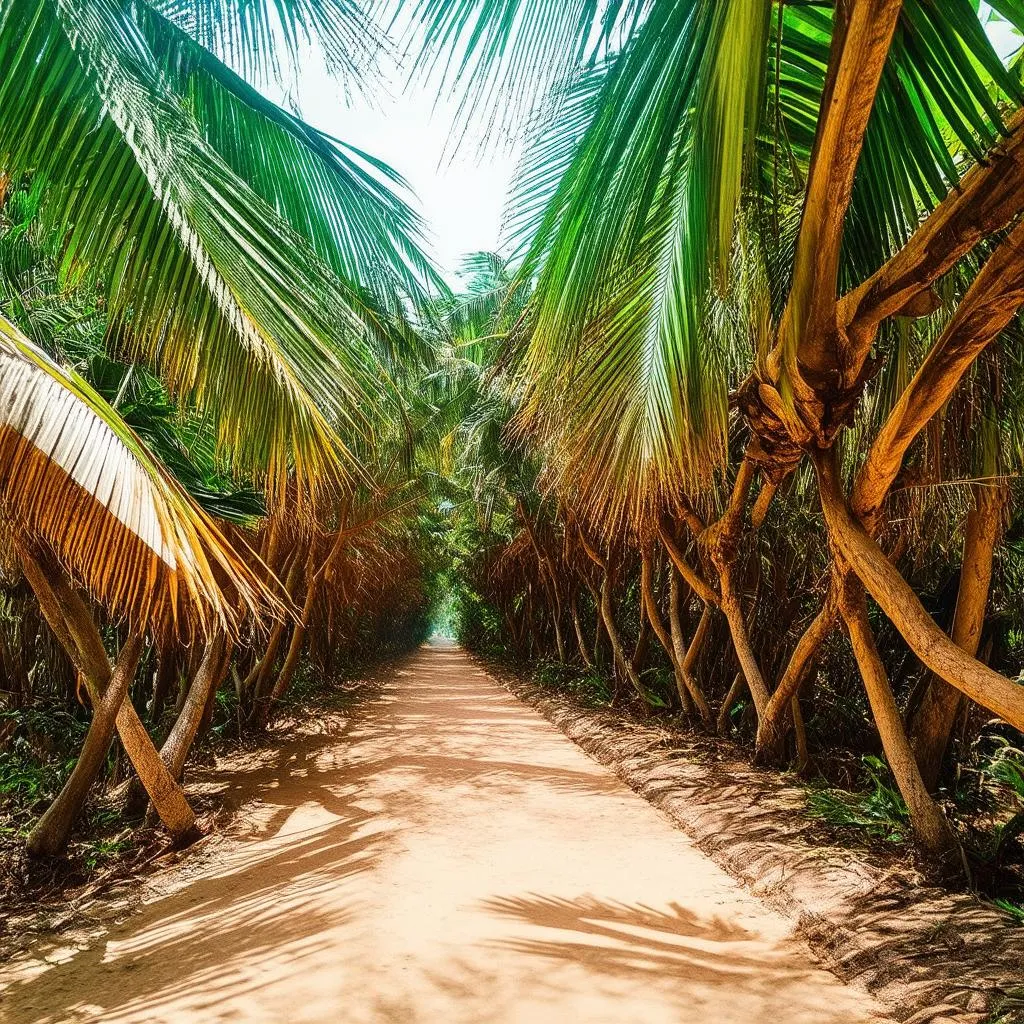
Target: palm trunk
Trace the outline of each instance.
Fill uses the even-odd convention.
[[[685,665],[687,653],[681,623],[681,597],[678,574],[674,566],[669,564],[669,628],[667,632],[661,621],[653,591],[649,559],[645,557],[645,561],[642,565],[641,584],[653,629],[669,657],[673,668],[677,691],[683,708],[688,712],[695,707],[705,725],[710,721],[710,710],[703,694]]]
[[[791,713],[793,704],[822,644],[832,629],[838,617],[835,589],[831,587],[825,605],[802,635],[792,654],[777,688],[772,694],[758,727],[755,750],[755,763],[774,764],[781,762],[783,747],[790,725],[793,720]]]
[[[1000,532],[1001,517],[1008,495],[1005,485],[988,486],[975,484],[972,488],[973,502],[967,518],[959,589],[951,636],[954,643],[972,657],[977,654],[984,622],[991,581],[994,553]],[[963,699],[961,692],[933,674],[914,718],[911,733],[912,746],[925,783],[931,793],[936,789],[949,739]]]
[[[720,708],[716,723],[717,733],[721,736],[728,735],[729,715],[732,708],[738,700],[745,686],[745,678],[741,670],[735,674],[733,681]]]
[[[517,499],[517,509],[539,564],[539,574],[544,583],[551,606],[551,614],[555,637],[557,654],[559,662],[564,664],[565,660],[564,642],[561,631],[561,598],[557,578],[550,558],[540,546],[533,523],[528,514],[522,499]]]
[[[854,520],[839,488],[835,468],[830,455],[817,460],[820,496],[830,539],[841,556],[861,581],[925,666],[966,695],[999,716],[1018,729],[1024,730],[1024,688],[991,669],[960,648],[939,627],[923,607],[918,597],[860,524]]]
[[[263,711],[265,717],[263,724],[266,725],[273,705],[283,697],[288,690],[298,665],[311,616],[320,581],[329,570],[344,548],[345,540],[348,535],[343,527],[343,518],[339,516],[339,527],[335,540],[319,569],[314,572],[315,558],[315,547],[312,546],[307,564],[307,591],[300,617],[293,629],[284,663],[272,689],[267,703]]]
[[[46,620],[85,680],[94,706],[98,705],[110,682],[111,668],[99,631],[87,606],[55,567],[48,575],[31,556],[23,552],[21,560],[26,577],[35,593]],[[195,816],[182,791],[168,771],[132,704],[122,699],[116,717],[116,724],[123,746],[164,825],[176,840],[184,839],[194,828]]]
[[[920,773],[868,621],[865,596],[861,584],[850,581],[842,598],[842,611],[886,757],[900,792],[907,805],[913,829],[924,851],[938,860],[950,863],[959,855],[959,846],[942,811],[929,794]]]
[[[182,709],[160,752],[162,758],[174,779],[181,782],[186,759],[197,734],[204,711],[212,693],[220,683],[226,668],[226,658],[230,657],[231,649],[223,635],[217,635],[210,641],[190,686]]]
[[[589,558],[602,569],[602,576],[599,603],[600,616],[611,644],[614,661],[626,676],[636,692],[643,699],[643,707],[647,709],[647,703],[637,674],[631,662],[626,658],[618,629],[614,620],[612,594],[614,579],[610,557],[603,556],[587,539],[580,528],[579,534],[582,545]]]
[[[251,694],[250,717],[258,715],[261,698],[265,695],[281,643],[289,620],[282,618],[274,624],[265,652],[243,682],[242,687],[243,692]],[[298,584],[303,560],[295,554],[289,567],[284,584],[287,593],[290,599]]]
[[[726,617],[734,649],[753,701],[760,722],[770,698],[769,688],[763,676],[750,640],[740,594],[736,588],[733,576],[747,498],[757,472],[755,464],[745,457],[739,467],[727,510],[719,520],[702,533],[701,540],[719,576],[721,597],[720,606]]]
[[[172,683],[177,680],[178,672],[178,659],[176,650],[169,648],[158,652],[158,665],[154,681],[152,701],[150,709],[150,720],[154,725],[160,722]]]
[[[61,791],[37,822],[28,837],[26,847],[28,854],[33,857],[56,856],[65,850],[75,823],[82,812],[89,790],[102,771],[115,731],[117,714],[137,669],[143,647],[142,634],[134,634],[122,647],[105,691],[93,707],[92,719],[75,767]]]
[[[626,677],[637,694],[644,697],[639,678],[631,662],[626,656],[618,629],[614,619],[612,592],[614,584],[614,579],[611,571],[606,569],[602,582],[600,594],[600,610],[603,623],[611,644],[614,660]],[[643,704],[646,708],[646,699]]]
[[[571,612],[575,633],[577,640],[579,652],[585,668],[589,670],[593,668],[593,661],[589,653],[585,640],[582,623],[579,614],[577,597],[575,592],[571,599]]]

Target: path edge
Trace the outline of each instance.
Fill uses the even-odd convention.
[[[950,893],[925,883],[916,871],[873,864],[868,852],[809,842],[810,823],[803,813],[806,792],[781,777],[734,759],[705,764],[687,757],[686,737],[603,708],[588,708],[467,652],[492,679],[551,723],[592,758],[612,770],[631,789],[668,816],[715,863],[789,921],[825,967],[845,983],[857,985],[875,996],[896,1019],[911,1024],[1011,1024],[1024,1016],[996,1016],[1001,1001],[1011,995],[1024,996],[1024,931],[1002,912],[969,894]],[[913,904],[913,920],[907,921],[899,911]]]

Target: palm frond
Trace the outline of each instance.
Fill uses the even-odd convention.
[[[362,315],[367,305],[358,287],[346,284],[314,249],[214,148],[169,82],[165,55],[158,59],[131,7],[107,0],[87,4],[70,0],[13,0],[0,17],[0,60],[8,70],[0,87],[5,116],[0,127],[0,165],[15,171],[34,171],[46,180],[44,213],[63,246],[62,274],[71,282],[93,277],[107,293],[115,340],[126,354],[155,363],[174,393],[215,414],[220,444],[244,471],[279,482],[293,471],[305,488],[321,479],[341,477],[345,450],[338,429],[359,430],[382,387]]]
[[[330,72],[347,85],[360,85],[384,43],[382,33],[368,16],[364,5],[352,0],[146,0],[150,7],[176,23],[203,46],[237,69],[250,81],[266,81],[272,76],[294,78],[310,50],[319,49]],[[282,64],[282,49],[286,64]]]
[[[0,316],[0,499],[9,526],[25,539],[44,543],[98,601],[139,625],[165,629],[194,621],[202,628],[236,629],[243,614],[279,610],[269,593],[201,511],[159,465],[111,407],[80,377],[61,368]]]

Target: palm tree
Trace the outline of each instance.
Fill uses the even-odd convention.
[[[1017,217],[1024,205],[1024,90],[994,49],[975,5],[965,0],[938,5],[918,0],[853,0],[845,4],[680,0],[549,3],[519,0],[511,3],[416,4],[427,25],[427,57],[459,39],[466,111],[486,111],[495,79],[521,97],[531,79],[554,84],[536,115],[513,209],[513,239],[525,253],[522,275],[535,286],[518,382],[519,428],[543,450],[550,484],[592,529],[643,546],[659,535],[683,575],[708,606],[722,609],[760,724],[760,746],[769,749],[817,650],[838,621],[846,625],[885,750],[924,847],[943,855],[955,843],[921,776],[868,622],[869,595],[935,677],[1018,727],[1024,727],[1024,689],[989,668],[939,627],[879,543],[890,507],[886,502],[906,455],[973,366],[1011,324],[1023,299]],[[831,558],[822,605],[774,686],[759,662],[738,558],[787,480],[808,461],[813,469]],[[873,400],[877,367],[896,357],[897,323],[928,340],[918,365],[886,407]],[[859,460],[850,451],[851,425],[870,408],[877,414]],[[1024,25],[1019,5],[991,5],[1019,31]],[[692,555],[672,540],[676,522],[688,532]]]
[[[319,132],[272,103],[213,53],[217,48],[243,72],[281,70],[263,63],[282,37],[289,60],[316,38],[334,70],[354,74],[367,54],[365,22],[347,3],[10,0],[0,5],[0,193],[29,174],[41,192],[40,214],[56,263],[59,286],[97,294],[112,354],[153,367],[179,404],[214,424],[218,460],[240,478],[264,488],[272,509],[302,508],[353,488],[364,475],[352,445],[396,399],[390,375],[380,369],[410,341],[406,307],[438,284],[420,245],[420,222],[398,193],[405,186],[389,167]],[[177,837],[191,829],[193,816],[175,780],[243,618],[283,615],[272,578],[248,565],[109,404],[79,376],[59,366],[5,319],[0,321],[4,425],[0,480],[18,557],[51,628],[86,681],[95,713],[89,740],[67,789],[41,823],[29,845],[35,853],[59,850],[107,749],[114,724],[159,814]],[[145,628],[157,636],[177,632],[207,639],[194,694],[161,760],[125,693],[134,674]],[[112,667],[89,598],[128,623],[128,639]]]

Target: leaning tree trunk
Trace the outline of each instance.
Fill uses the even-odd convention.
[[[793,705],[825,639],[831,631],[838,617],[836,590],[831,586],[824,606],[804,632],[793,651],[779,684],[771,696],[758,726],[755,750],[755,763],[764,764],[780,763],[790,724],[794,723]]]
[[[162,716],[172,684],[178,680],[178,652],[172,647],[158,651],[158,664],[154,680],[152,700],[149,717],[151,722],[154,726],[158,725]]]
[[[28,836],[26,848],[29,855],[35,857],[56,856],[65,850],[75,823],[82,812],[89,790],[102,770],[115,732],[117,715],[138,666],[143,646],[142,634],[135,634],[123,645],[105,691],[93,707],[92,719],[75,767],[61,791],[40,818]]]
[[[976,656],[982,632],[991,581],[994,553],[1000,532],[1001,518],[1008,496],[1006,485],[973,484],[972,489],[973,502],[967,516],[959,590],[951,636],[954,643],[970,655]],[[930,792],[936,789],[953,726],[963,699],[961,692],[933,674],[912,723],[911,742],[922,776]]]
[[[585,668],[589,670],[593,668],[593,661],[588,650],[578,609],[578,601],[576,593],[573,593],[571,600],[571,613],[579,651]]]
[[[745,686],[745,678],[741,670],[735,675],[720,708],[716,723],[717,733],[721,736],[726,736],[729,731],[729,716],[732,708],[739,699]]]
[[[842,611],[886,757],[900,792],[907,806],[914,832],[924,851],[932,857],[951,866],[960,853],[959,846],[942,811],[929,794],[920,773],[870,627],[863,587],[857,581],[847,581],[842,598]]]
[[[641,585],[649,619],[656,634],[672,664],[677,690],[683,710],[689,712],[695,708],[706,725],[710,720],[710,710],[702,692],[695,682],[689,670],[684,667],[687,657],[681,622],[681,603],[677,572],[672,564],[668,565],[669,577],[669,630],[664,629],[653,590],[649,554],[645,552],[642,564]]]
[[[85,680],[94,706],[100,702],[110,682],[111,668],[99,631],[88,608],[55,566],[47,574],[29,553],[21,551],[23,569],[51,629]],[[116,725],[124,748],[147,792],[161,820],[176,841],[182,840],[194,830],[195,816],[181,789],[169,773],[131,702],[124,699],[117,712]]]
[[[528,514],[522,499],[517,498],[517,509],[539,564],[539,574],[545,585],[551,608],[551,615],[555,636],[557,656],[560,663],[565,664],[565,651],[561,628],[561,597],[557,577],[550,557],[540,545],[533,523]]]
[[[289,621],[288,617],[282,617],[274,623],[265,651],[244,679],[240,688],[249,703],[246,715],[248,719],[255,719],[258,713],[260,697],[266,693],[274,664]],[[303,561],[298,552],[293,552],[284,579],[284,590],[290,601],[299,583],[299,576],[302,571]]]
[[[611,644],[614,662],[619,665],[635,691],[642,699],[644,708],[647,709],[647,702],[638,676],[631,662],[626,656],[614,617],[612,595],[614,584],[614,576],[611,565],[611,558],[602,555],[586,538],[580,529],[580,538],[586,554],[602,571],[599,601],[600,616]]]
[[[231,654],[230,646],[222,634],[218,634],[208,642],[206,650],[190,686],[183,706],[160,752],[161,757],[176,781],[181,782],[186,759],[197,734],[208,701],[223,677],[227,660]]]
[[[985,665],[959,647],[938,626],[922,605],[916,594],[859,522],[855,521],[840,490],[837,475],[830,456],[816,460],[822,506],[831,543],[844,562],[860,579],[864,586],[925,666],[966,695],[1020,730],[1024,730],[1024,688]]]

